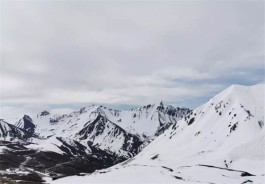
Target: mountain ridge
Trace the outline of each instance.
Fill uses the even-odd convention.
[[[15,135],[17,142],[1,141],[0,137],[0,154],[2,153],[0,160],[0,169],[1,167],[1,159],[5,165],[12,164],[12,160],[18,160],[17,163],[23,164],[23,168],[18,165],[10,167],[22,172],[29,169],[37,170],[42,176],[47,171],[52,179],[85,172],[92,172],[97,169],[105,168],[135,156],[139,152],[157,136],[188,113],[190,113],[190,109],[175,108],[162,103],[145,106],[137,109],[123,110],[108,109],[107,107],[93,105],[79,109],[68,114],[54,115],[45,110],[31,117],[25,115],[20,119],[12,127],[18,126],[17,130],[22,130],[28,134],[34,136],[29,136],[22,140],[21,136]],[[18,147],[23,147],[24,155],[16,155]],[[31,171],[18,177],[23,178],[35,173]],[[10,177],[11,172],[4,172],[5,177]],[[9,160],[3,159],[12,155],[13,159]],[[47,156],[52,162],[42,159]],[[54,156],[58,157],[60,154],[62,159],[53,158]],[[85,164],[91,165],[88,169]],[[40,181],[38,177],[34,179]]]
[[[262,148],[265,144],[265,130],[262,122],[264,122],[264,94],[265,84],[248,87],[232,86],[218,94],[204,104],[200,106],[177,123],[170,127],[134,157],[124,162],[112,167],[81,178],[73,176],[52,182],[53,183],[69,183],[73,181],[82,182],[89,181],[93,183],[106,183],[112,178],[112,183],[176,183],[192,183],[196,182],[211,183],[216,183],[220,182],[229,183],[263,183],[265,179],[264,167],[265,156],[265,152]]]

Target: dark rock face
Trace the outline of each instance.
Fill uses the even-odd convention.
[[[172,124],[173,123],[169,123],[165,124],[159,127],[160,128],[156,131],[155,135],[156,137],[164,133]]]
[[[40,113],[40,116],[46,116],[51,114],[47,111],[44,111]]]
[[[116,156],[100,150],[94,147],[91,147],[92,153],[78,156],[65,153],[61,154],[55,152],[49,151],[41,151],[32,149],[28,149],[26,146],[31,143],[14,142],[4,141],[0,141],[0,147],[4,147],[2,152],[0,154],[0,170],[4,170],[9,169],[11,171],[4,173],[0,173],[0,178],[5,177],[9,181],[19,180],[23,183],[44,183],[41,173],[48,173],[53,179],[57,179],[63,177],[78,174],[83,172],[90,173],[94,172],[96,170],[106,168],[125,160]],[[24,174],[16,174],[15,169],[22,171],[28,171]],[[11,172],[13,169],[14,173]]]
[[[188,114],[192,112],[193,111],[187,108],[178,108],[180,107],[174,108],[173,106],[163,105],[165,104],[161,101],[159,105],[157,106],[157,110],[162,113],[166,114],[170,116],[182,118]]]
[[[137,154],[139,152],[139,148],[142,144],[143,142],[137,137],[131,134],[125,134],[125,138],[124,145],[123,143],[122,149],[127,151],[133,154],[133,156]]]
[[[86,108],[84,107],[80,109],[79,112],[81,114],[85,113],[86,112]]]
[[[27,115],[24,115],[23,119],[24,123],[24,125],[23,129],[27,131],[28,132],[33,134],[36,127],[33,122],[31,118]]]
[[[33,120],[28,115],[24,115],[22,119],[21,119],[17,122],[16,122],[15,126],[20,128],[21,129],[22,129],[27,132],[30,136],[34,136],[33,135],[35,131],[36,126],[35,125],[33,122]]]
[[[74,140],[72,140],[71,144],[61,137],[56,137],[56,139],[60,141],[62,144],[59,148],[68,155],[72,156],[76,156],[76,155],[80,156],[83,155],[87,155],[86,149],[88,148],[78,142]]]
[[[192,118],[189,120],[188,125],[191,125],[195,120],[194,116],[193,118]]]

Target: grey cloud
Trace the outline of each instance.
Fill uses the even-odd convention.
[[[194,108],[215,93],[234,83],[251,85],[264,82],[264,2],[258,1],[251,2],[223,1],[211,1],[129,2],[55,1],[1,1],[1,60],[0,67],[1,89],[0,100],[3,105],[32,104],[56,105],[65,104],[64,109],[69,104],[79,104],[98,103],[116,106],[120,104],[134,106],[161,100],[177,105],[184,105]]]

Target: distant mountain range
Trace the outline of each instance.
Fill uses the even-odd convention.
[[[36,177],[41,173],[45,173],[54,178],[59,178],[64,176],[93,171],[111,166],[134,156],[154,139],[161,134],[168,128],[184,117],[192,111],[186,108],[175,108],[162,102],[161,103],[149,105],[143,107],[126,110],[116,110],[101,106],[92,105],[71,113],[59,115],[53,115],[46,110],[32,117],[25,115],[13,125],[3,120],[0,121],[0,138],[2,146],[0,148],[0,162],[0,169],[9,169],[18,170],[22,172],[27,171],[26,175],[33,174],[37,174],[32,181],[37,182],[42,182],[41,177]],[[5,158],[11,156],[12,159],[20,161],[12,167],[13,161]],[[3,175],[8,177],[11,172],[7,172]],[[23,180],[24,174],[19,177]]]

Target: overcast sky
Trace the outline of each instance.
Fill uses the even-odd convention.
[[[119,2],[109,1],[10,1],[1,1],[0,32],[1,30],[0,97],[1,104],[0,111],[0,117],[4,117],[8,114],[46,109],[67,108],[76,108],[89,104],[103,104],[114,107],[121,108],[143,105],[160,101],[177,106],[183,106],[194,108],[206,101],[214,95],[232,84],[253,85],[259,83],[264,83],[264,1],[144,1]]]

